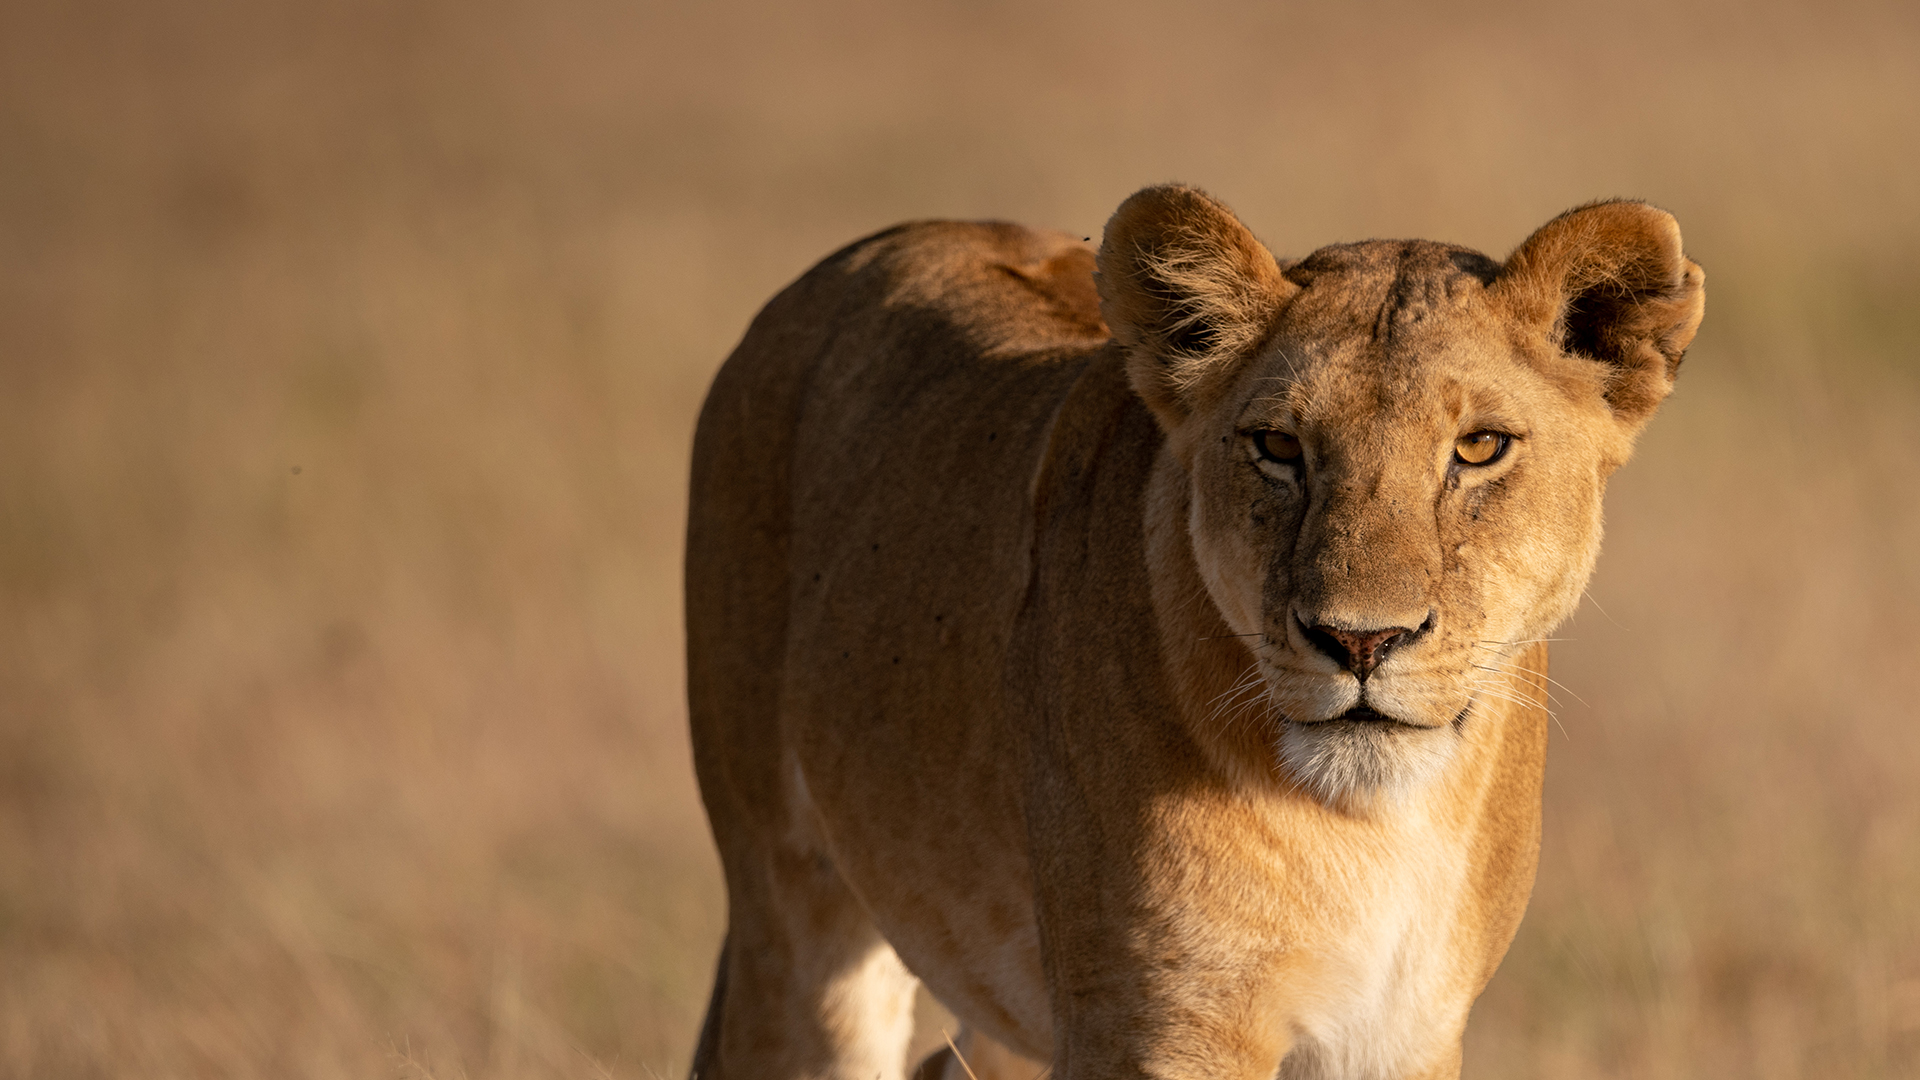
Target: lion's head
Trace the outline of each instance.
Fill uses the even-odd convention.
[[[1671,386],[1703,313],[1703,271],[1682,253],[1680,231],[1670,214],[1640,202],[1610,201],[1575,209],[1543,226],[1502,264],[1469,249],[1429,242],[1376,241],[1327,247],[1298,262],[1280,263],[1223,205],[1191,187],[1165,186],[1139,192],[1109,222],[1098,259],[1102,314],[1129,355],[1129,379],[1161,424],[1186,480],[1187,532],[1205,590],[1225,623],[1248,643],[1279,721],[1278,750],[1294,777],[1327,800],[1412,788],[1443,768],[1476,701],[1503,694],[1505,664],[1572,613],[1599,551],[1603,486]]]

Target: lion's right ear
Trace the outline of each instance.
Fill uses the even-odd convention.
[[[1108,222],[1098,256],[1097,279],[1102,315],[1118,342],[1127,349],[1130,383],[1168,428],[1184,419],[1207,392],[1211,377],[1226,370],[1264,337],[1282,305],[1298,287],[1284,278],[1271,252],[1222,204],[1198,189],[1175,184],[1144,189],[1127,199]]]

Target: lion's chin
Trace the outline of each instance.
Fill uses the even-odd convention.
[[[1286,723],[1280,741],[1281,757],[1297,781],[1325,805],[1359,810],[1382,800],[1400,803],[1442,773],[1461,741],[1453,725],[1427,727],[1397,722],[1362,706],[1333,719],[1310,723]]]

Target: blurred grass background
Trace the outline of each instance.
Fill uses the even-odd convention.
[[[0,1075],[26,1077],[674,1076],[685,1069],[725,911],[684,745],[677,577],[688,442],[703,386],[760,304],[817,258],[861,234],[910,217],[999,217],[1097,234],[1110,209],[1141,184],[1179,178],[1213,189],[1283,254],[1368,236],[1424,236],[1505,252],[1560,209],[1603,195],[1645,196],[1675,211],[1711,279],[1709,314],[1674,398],[1612,491],[1609,544],[1588,604],[1554,650],[1563,693],[1551,752],[1543,870],[1528,921],[1469,1029],[1470,1077],[1888,1077],[1920,1075],[1920,8],[1904,3],[1383,4],[868,2],[817,4],[405,1],[0,4]]]

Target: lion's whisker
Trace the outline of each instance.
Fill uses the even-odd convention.
[[[1626,628],[1611,616],[1593,596],[1589,587],[1582,587],[1582,595],[1587,600],[1605,617],[1616,626],[1624,630]]]
[[[1537,701],[1521,697],[1510,690],[1498,687],[1492,679],[1471,680],[1469,694],[1470,698],[1487,697],[1507,701],[1525,708],[1542,708],[1556,727],[1562,732],[1563,736],[1571,740],[1570,734],[1561,721],[1555,708],[1540,705]],[[1511,685],[1511,676],[1501,672],[1507,685]],[[1549,702],[1554,705],[1558,704],[1549,693]],[[1495,670],[1483,666],[1481,670]]]
[[[1511,661],[1497,662],[1504,668],[1535,676],[1564,691],[1585,707],[1591,707],[1578,694],[1562,683],[1543,672],[1521,666]]]
[[[1236,725],[1248,706],[1258,699],[1256,695],[1265,688],[1265,680],[1259,667],[1255,664],[1232,686],[1208,703],[1211,709],[1204,723],[1208,728],[1217,725],[1221,731],[1230,731]]]

